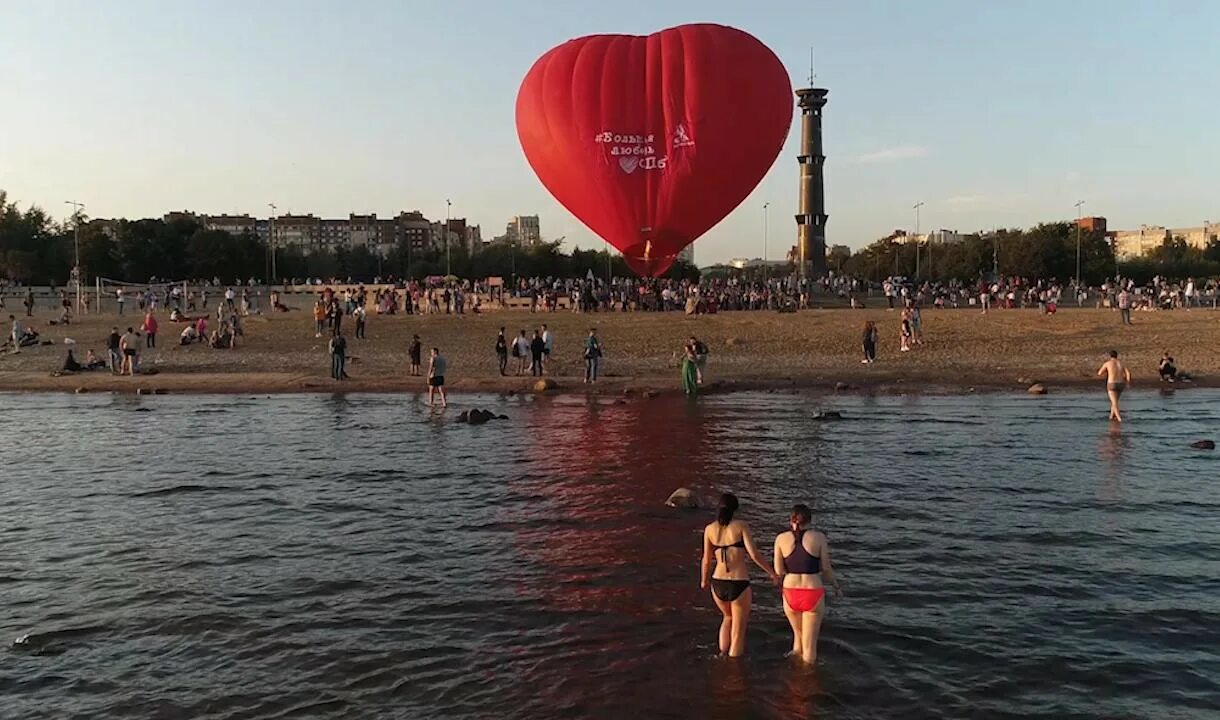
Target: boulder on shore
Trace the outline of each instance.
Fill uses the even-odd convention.
[[[535,382],[533,387],[535,392],[543,392],[556,389],[558,385],[552,378],[542,378]]]
[[[1204,450],[1213,450],[1216,446],[1214,441],[1210,440],[1200,440],[1191,444],[1192,448]]]
[[[1045,385],[1041,383],[1036,383],[1028,387],[1027,393],[1031,394],[1038,395],[1044,395],[1048,393],[1048,391]]]

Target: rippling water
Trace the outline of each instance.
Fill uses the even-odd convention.
[[[1215,717],[1220,703],[1220,456],[1187,447],[1218,427],[1220,394],[1202,390],[1170,396],[1130,394],[1128,425],[1110,428],[1103,396],[819,398],[765,394],[639,401],[460,396],[458,403],[504,411],[512,421],[478,427],[455,424],[456,409],[434,414],[411,396],[0,396],[3,513],[0,522],[0,716],[144,718],[530,718]],[[816,672],[782,658],[791,640],[775,590],[758,587],[747,659],[715,659],[718,614],[698,584],[699,531],[710,515],[663,508],[668,492],[683,485],[734,490],[760,541],[768,545],[793,500],[808,501],[831,539],[848,594],[831,606]],[[815,421],[819,407],[841,410],[842,422]]]

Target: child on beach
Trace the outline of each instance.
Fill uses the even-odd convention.
[[[911,350],[910,342],[913,334],[910,309],[903,309],[900,330],[901,343],[900,352],[907,352]]]
[[[864,356],[861,364],[870,364],[874,362],[876,357],[876,346],[878,339],[878,331],[875,322],[871,321],[866,321],[863,328],[862,341]]]

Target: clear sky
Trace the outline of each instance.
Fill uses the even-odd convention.
[[[973,230],[1072,217],[1076,200],[1122,229],[1145,223],[1184,226],[1220,219],[1216,180],[1220,167],[1220,3],[1201,0],[1158,3],[1133,0],[882,1],[601,0],[326,2],[259,0],[69,2],[0,0],[0,186],[22,204],[37,203],[59,217],[70,212],[63,200],[80,200],[91,217],[153,217],[174,209],[267,215],[268,207],[340,217],[351,211],[391,215],[406,208],[443,218],[446,198],[490,239],[512,214],[540,214],[544,236],[590,247],[601,243],[548,195],[524,160],[514,129],[514,102],[519,82],[538,55],[569,38],[600,32],[647,33],[685,22],[720,22],[749,31],[777,52],[797,87],[807,80],[810,46],[816,47],[818,84],[831,89],[825,118],[828,242],[856,247],[914,222],[913,203],[922,200],[922,228]],[[797,120],[774,168],[750,198],[695,245],[698,263],[763,254],[763,202],[769,202],[769,255],[778,258],[795,239]]]

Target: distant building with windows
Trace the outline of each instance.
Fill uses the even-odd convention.
[[[1200,226],[1179,228],[1171,228],[1155,225],[1141,225],[1139,229],[1110,231],[1106,234],[1111,240],[1116,256],[1120,259],[1132,259],[1137,258],[1161,246],[1166,239],[1182,238],[1189,246],[1202,249],[1217,239],[1217,235],[1220,230],[1220,224],[1208,222]]]
[[[530,216],[513,216],[507,223],[504,239],[511,244],[527,247],[540,244],[542,240],[539,217],[535,215]]]

